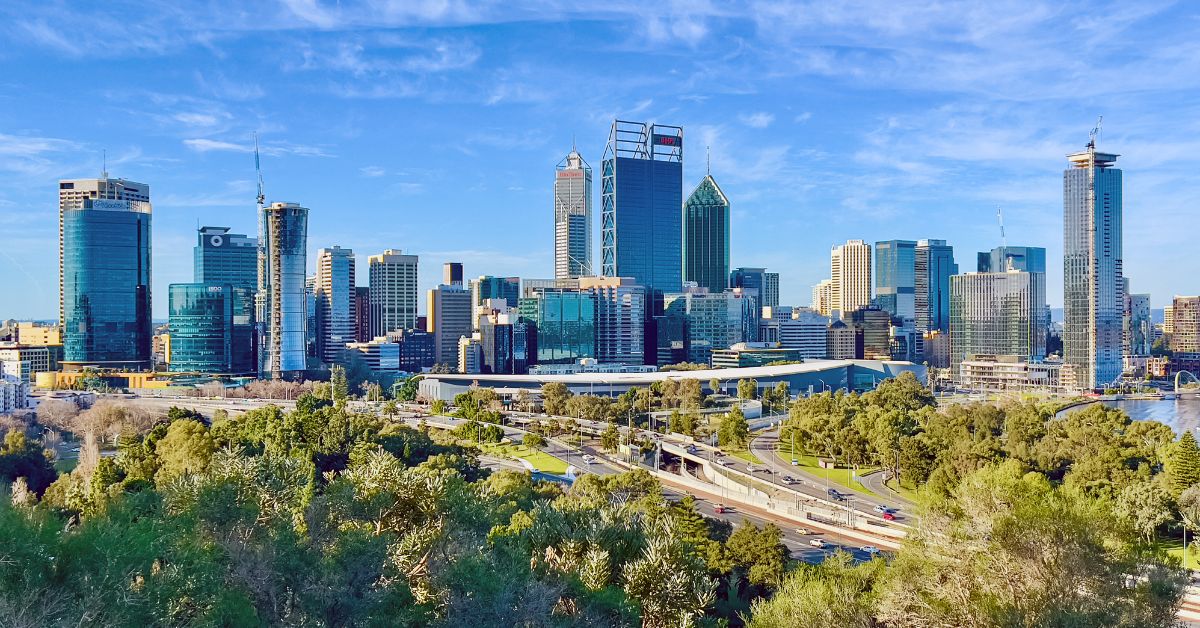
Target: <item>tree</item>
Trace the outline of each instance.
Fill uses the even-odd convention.
[[[344,366],[339,365],[335,365],[330,368],[330,399],[336,407],[343,407],[349,395],[349,384]]]
[[[749,440],[749,427],[745,417],[740,407],[736,406],[725,415],[721,422],[718,433],[718,441],[721,446],[729,446],[739,448],[745,447]]]
[[[1179,496],[1186,489],[1200,482],[1200,449],[1191,431],[1189,430],[1183,433],[1179,440],[1172,445],[1168,454],[1165,467],[1168,476],[1170,489],[1175,496]]]
[[[926,482],[937,466],[937,453],[923,436],[903,437],[900,443],[900,479],[913,486],[918,486]]]
[[[445,401],[441,399],[438,399],[432,402],[431,409],[431,413],[434,415],[442,415],[446,413],[447,405]]]
[[[546,413],[552,415],[564,415],[567,411],[567,403],[571,396],[570,392],[565,384],[560,382],[551,382],[543,385],[541,390],[543,407]]]
[[[525,434],[522,441],[525,446],[534,449],[539,449],[546,445],[546,439],[539,434],[531,432]]]
[[[200,422],[189,419],[183,419],[170,424],[164,437],[158,441],[155,450],[161,464],[155,478],[158,485],[164,485],[174,479],[189,474],[200,473],[206,469],[216,449],[213,439],[207,428]]]
[[[1147,479],[1127,486],[1118,495],[1114,507],[1115,513],[1128,521],[1147,543],[1152,541],[1156,530],[1164,524],[1172,520],[1173,505],[1171,496],[1155,481]]]
[[[0,481],[11,483],[20,478],[25,478],[27,489],[40,496],[53,482],[57,475],[51,460],[47,458],[44,451],[21,430],[12,430],[7,433],[0,448]]]
[[[694,625],[704,611],[715,599],[715,582],[706,576],[704,563],[678,539],[669,519],[664,518],[656,522],[653,530],[649,531],[645,548],[640,557],[625,566],[622,575],[626,595],[636,601],[641,607],[643,628],[663,628]]]
[[[748,400],[752,400],[758,398],[758,382],[754,379],[740,379],[737,383],[737,395],[739,399]]]
[[[605,450],[611,452],[616,451],[620,438],[618,430],[614,423],[609,423],[600,436],[601,447]]]
[[[744,570],[748,581],[753,585],[775,588],[781,583],[789,551],[782,541],[783,534],[774,524],[768,523],[761,529],[747,521],[743,521],[725,543],[726,555],[735,567]]]
[[[771,598],[757,600],[752,605],[748,627],[753,628],[790,628],[794,626],[822,626],[852,628],[875,628],[879,625],[875,618],[879,595],[878,590],[886,576],[886,562],[877,560],[857,565],[849,554],[839,551],[818,565],[802,565],[785,576],[781,587]]]
[[[390,420],[394,418],[399,411],[399,407],[395,400],[387,400],[381,408],[382,414]]]
[[[724,393],[720,380],[717,378],[712,378],[709,382],[709,386],[710,394],[715,395]]]

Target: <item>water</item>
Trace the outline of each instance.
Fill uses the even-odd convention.
[[[1134,420],[1154,420],[1169,425],[1178,435],[1187,430],[1194,430],[1200,426],[1200,397],[1190,397],[1173,400],[1136,400],[1102,401],[1105,405],[1123,410]]]

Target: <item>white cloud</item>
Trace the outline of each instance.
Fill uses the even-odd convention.
[[[367,177],[380,177],[385,175],[387,171],[383,168],[378,166],[367,166],[360,168],[360,172]]]
[[[738,117],[742,123],[752,128],[767,128],[774,120],[775,116],[767,112],[753,112],[755,113],[743,114]]]
[[[242,144],[205,138],[183,139],[183,144],[190,149],[201,153],[216,151],[222,151],[248,153],[253,152],[254,146],[252,142]],[[281,143],[264,144],[259,149],[261,154],[270,155],[291,155],[311,157],[332,157],[329,153],[318,147]]]

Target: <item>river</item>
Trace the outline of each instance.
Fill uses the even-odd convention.
[[[1122,409],[1134,420],[1155,420],[1171,426],[1177,434],[1189,429],[1195,429],[1200,427],[1200,398],[1194,397],[1171,400],[1133,400],[1105,401],[1101,402],[1108,406]]]

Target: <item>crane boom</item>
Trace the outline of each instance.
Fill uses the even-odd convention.
[[[1007,247],[1005,229],[1004,225],[1003,220],[1002,210],[1000,206],[997,206],[997,215],[1002,243],[1002,246]]]
[[[257,177],[257,203],[260,209],[265,205],[265,197],[263,187],[263,180],[260,161],[259,146],[257,132],[254,135],[254,158]]]

